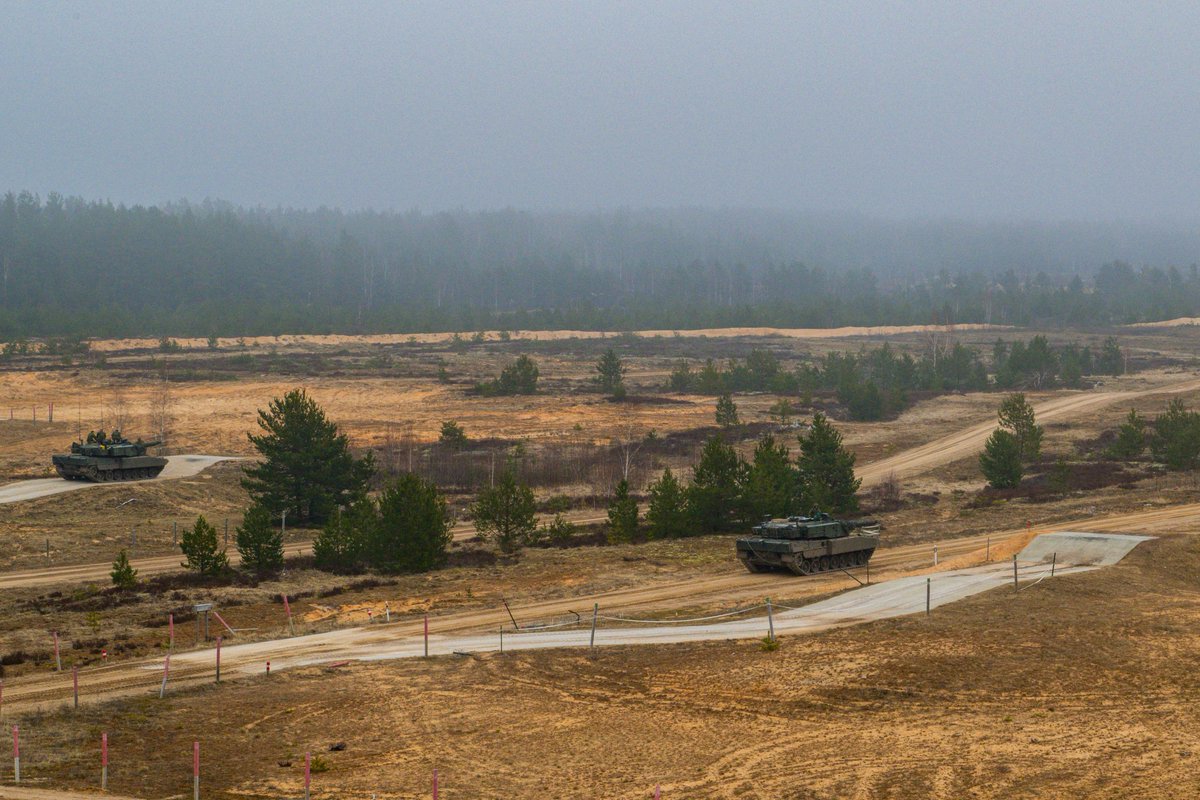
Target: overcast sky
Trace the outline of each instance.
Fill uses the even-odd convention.
[[[0,187],[135,202],[219,198],[243,204],[439,210],[449,208],[583,209],[691,205],[853,211],[879,215],[1041,219],[1200,219],[1200,2],[817,3],[348,3],[20,3],[0,1]]]

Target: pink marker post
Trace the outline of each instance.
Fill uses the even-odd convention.
[[[294,625],[287,595],[282,593],[283,603],[288,623],[290,634],[294,636]]]
[[[661,800],[661,785],[656,785],[653,796],[654,800]]]
[[[304,784],[304,800],[310,800],[311,768],[311,756],[310,752],[305,752],[305,759]]]
[[[57,631],[53,631],[54,650],[56,665],[56,671],[61,672],[61,663],[59,641],[59,635]]]
[[[101,791],[107,791],[108,763],[108,737],[106,731],[101,738],[101,761],[102,765],[101,786]]]
[[[433,771],[432,782],[432,794],[433,800],[438,800],[439,796],[439,788],[438,771],[435,767]]]
[[[20,783],[20,762],[19,739],[19,726],[13,725],[13,749],[14,771],[14,783]]]
[[[200,746],[198,741],[195,740],[193,750],[193,764],[194,786],[194,800],[200,800]]]

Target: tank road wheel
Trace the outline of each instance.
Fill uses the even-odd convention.
[[[811,566],[806,558],[798,555],[792,562],[787,565],[790,571],[796,575],[805,576],[811,574]]]

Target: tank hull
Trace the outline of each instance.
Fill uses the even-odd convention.
[[[59,475],[65,479],[90,481],[98,483],[150,479],[156,477],[168,463],[166,458],[144,455],[136,456],[99,458],[83,455],[53,455],[53,464]]]
[[[737,556],[750,572],[759,572],[778,570],[786,570],[798,575],[808,575],[866,565],[872,556],[879,543],[879,535],[875,533],[862,533],[833,538],[817,539],[786,539],[763,537],[748,537],[737,540]]]

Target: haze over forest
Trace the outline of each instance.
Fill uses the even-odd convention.
[[[1200,186],[1200,8],[1193,4],[1055,4],[523,3],[304,5],[281,3],[132,6],[86,3],[9,5],[0,36],[0,188],[12,191],[0,206],[0,335],[456,329],[511,326],[688,327],[713,324],[835,325],[941,320],[1110,324],[1199,312]]]

